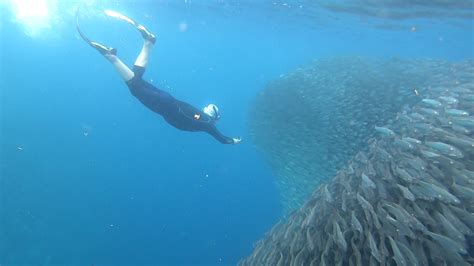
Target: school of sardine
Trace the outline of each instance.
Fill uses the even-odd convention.
[[[331,103],[316,107],[307,106],[290,110],[287,105],[273,108],[281,108],[281,113],[273,113],[282,122],[272,129],[275,135],[265,142],[262,134],[267,132],[253,124],[256,144],[265,155],[271,152],[280,154],[276,158],[291,160],[286,165],[288,178],[279,180],[280,189],[284,190],[284,184],[295,194],[293,183],[316,184],[325,179],[308,197],[304,204],[272,228],[263,239],[258,242],[250,256],[241,260],[240,265],[474,265],[474,61],[455,63],[432,60],[399,60],[385,64],[381,60],[379,72],[395,70],[399,79],[419,81],[414,98],[407,96],[400,97],[405,103],[388,105],[387,108],[400,108],[396,113],[391,110],[384,113],[383,106],[377,109],[379,117],[373,116],[374,112],[361,107],[374,108],[374,104],[352,109],[361,98],[373,100],[361,84],[351,83],[355,91],[346,90],[344,99],[353,97],[354,103],[344,105],[346,110],[335,110],[342,105],[330,107]],[[332,149],[313,149],[312,141],[306,138],[310,145],[306,148],[303,143],[289,141],[290,136],[299,136],[308,129],[315,130],[308,123],[321,124],[321,117],[308,115],[311,110],[320,111],[325,108],[330,108],[324,112],[347,113],[351,119],[357,117],[348,113],[369,114],[375,122],[356,123],[361,129],[335,120],[334,136],[353,136],[367,134],[360,139],[354,139],[357,145],[352,149],[350,143],[344,140],[343,146],[348,150]],[[338,151],[352,157],[331,179],[315,175],[316,182],[308,181],[310,175],[320,168],[324,160],[334,165],[341,163],[335,153],[323,160],[314,159],[326,151]],[[271,87],[277,90],[273,96],[268,89],[263,92],[271,96],[271,100],[282,97],[280,102],[297,104],[301,103],[297,92],[305,89],[296,85],[292,87]],[[335,71],[335,76],[340,77],[337,71],[346,68],[339,65],[345,58],[325,61],[330,70],[319,69],[320,74]],[[374,61],[357,58],[358,65],[353,65],[354,61],[349,60],[349,67],[371,75],[373,69],[363,70]],[[303,166],[294,156],[300,156],[309,169],[307,173],[292,170]],[[296,127],[290,135],[279,132],[286,130],[283,124],[287,122]],[[295,111],[305,118],[289,122],[293,116],[286,113]],[[404,94],[399,92],[393,87],[391,92],[393,100]],[[269,160],[274,168],[280,169],[274,158]],[[301,173],[306,174],[300,181],[295,178]],[[380,82],[375,77],[366,81]],[[332,140],[326,136],[316,140]],[[280,151],[269,147],[276,144]],[[331,141],[330,145],[338,145],[338,141]],[[352,76],[351,81],[362,80]],[[391,101],[381,99],[384,105]],[[372,83],[366,83],[367,87],[373,88]],[[347,133],[341,132],[343,124]],[[282,143],[275,144],[281,136]],[[406,71],[397,73],[402,67]],[[390,119],[384,115],[394,115]],[[407,85],[403,82],[394,84]],[[328,75],[327,80],[334,78]],[[332,131],[326,128],[324,132]]]
[[[382,126],[390,122],[404,106],[410,106],[421,101],[420,106],[417,111],[407,118],[421,122],[416,125],[418,131],[431,131],[431,126],[423,121],[440,111],[435,107],[441,104],[452,106],[453,97],[447,96],[441,99],[421,98],[429,86],[435,86],[437,77],[451,74],[450,66],[446,63],[434,60],[371,59],[356,57],[343,57],[317,60],[305,67],[288,74],[269,84],[256,98],[250,112],[249,127],[254,143],[267,160],[277,178],[276,183],[281,195],[283,208],[287,214],[301,206],[320,182],[329,179],[359,151],[367,148],[367,140],[378,134],[389,137],[393,131]],[[446,111],[455,114],[457,130],[469,130],[466,125],[464,111],[452,107]],[[400,139],[399,144],[409,147],[414,144]]]

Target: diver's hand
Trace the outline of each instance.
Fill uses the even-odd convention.
[[[235,138],[233,138],[233,142],[234,146],[235,144],[239,144],[241,142],[241,138],[239,137]]]

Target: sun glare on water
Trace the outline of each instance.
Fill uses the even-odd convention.
[[[34,36],[38,34],[45,29],[51,28],[52,18],[52,13],[56,10],[57,6],[57,0],[6,0],[10,3],[12,11],[17,22],[22,24],[27,34]]]

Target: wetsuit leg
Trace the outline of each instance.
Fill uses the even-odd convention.
[[[178,109],[177,100],[173,97],[167,92],[159,89],[141,78],[145,70],[145,68],[138,66],[134,66],[133,70],[135,77],[126,83],[129,88],[131,93],[143,104],[148,108],[153,111],[159,114],[164,116],[167,120],[178,113]]]

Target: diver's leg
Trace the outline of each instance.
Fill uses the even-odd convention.
[[[135,61],[135,65],[142,68],[146,68],[149,60],[149,56],[152,49],[156,41],[156,36],[142,25],[137,22],[131,18],[128,17],[118,12],[111,10],[104,10],[105,14],[109,16],[123,21],[135,27],[141,34],[144,40],[144,44],[140,53]]]
[[[137,58],[134,64],[135,65],[143,68],[147,68],[146,67],[148,63],[150,54],[154,44],[153,42],[147,39],[145,39],[143,46],[140,53]]]
[[[92,41],[87,40],[89,41],[87,42],[94,48],[102,54],[108,61],[112,63],[115,68],[124,81],[128,81],[132,79],[134,76],[134,72],[118,58],[117,54],[117,50],[114,48],[108,47],[102,44]]]
[[[105,58],[109,61],[110,61],[117,71],[124,81],[128,81],[132,79],[134,76],[134,72],[125,64],[114,54],[108,53],[110,54],[104,54]]]

